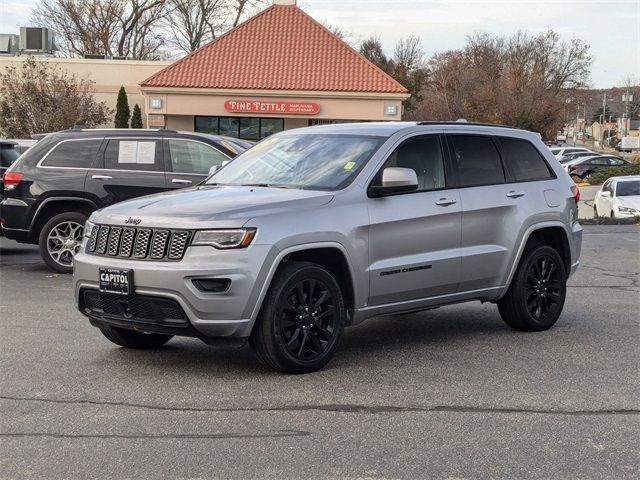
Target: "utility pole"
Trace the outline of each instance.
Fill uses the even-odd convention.
[[[630,119],[629,116],[629,104],[633,99],[633,94],[626,90],[622,97],[623,102],[625,102],[625,108],[624,121],[623,136],[628,136]]]
[[[606,101],[607,103],[606,91],[603,95],[603,99],[602,120],[601,128],[600,143],[600,148],[604,148],[604,124],[606,121]]]

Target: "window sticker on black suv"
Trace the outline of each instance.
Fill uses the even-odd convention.
[[[62,141],[47,155],[41,166],[53,167],[91,168],[93,164],[100,145],[103,139],[92,139],[90,140],[82,140]]]
[[[105,169],[122,170],[155,171],[163,171],[161,164],[161,146],[162,142],[159,140],[138,140],[110,139],[105,150],[104,157],[104,165]]]

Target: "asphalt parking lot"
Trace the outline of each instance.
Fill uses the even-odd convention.
[[[258,366],[249,349],[215,349],[192,339],[173,339],[163,351],[137,352],[114,347],[73,308],[70,276],[51,274],[40,261],[36,249],[0,239],[1,310],[0,478],[477,478],[638,478],[640,466],[640,318],[640,228],[636,226],[585,226],[582,265],[570,282],[567,304],[559,323],[549,332],[530,334],[513,332],[500,321],[495,305],[465,304],[412,315],[376,318],[348,330],[336,359],[324,371],[304,376],[286,376]]]

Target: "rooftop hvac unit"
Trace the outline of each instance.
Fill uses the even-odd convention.
[[[12,34],[0,34],[0,55],[17,55],[19,51],[18,47],[19,45],[19,36]]]
[[[34,27],[20,27],[20,50],[25,52],[34,53],[50,53],[56,50],[54,42],[54,32],[48,28]]]
[[[106,59],[107,57],[106,55],[102,54],[85,54],[82,56],[86,59]]]

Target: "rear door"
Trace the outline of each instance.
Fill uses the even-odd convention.
[[[560,208],[561,197],[552,180],[555,176],[541,154],[531,142],[522,138],[482,135],[455,135],[447,136],[453,162],[457,172],[462,206],[461,248],[462,256],[460,292],[501,286],[506,280],[506,274],[513,259],[523,231],[539,212],[541,208]]]
[[[102,207],[140,196],[161,192],[167,190],[165,178],[162,139],[158,138],[122,137],[124,138],[107,138],[103,147],[98,166],[90,170],[86,178],[85,188],[88,194],[95,199],[97,204]]]
[[[383,169],[387,167],[412,168],[417,174],[419,186],[416,191],[368,199],[368,208],[370,219],[369,243],[370,305],[378,305],[455,293],[460,277],[460,260],[458,254],[460,242],[460,200],[458,190],[450,187],[442,136],[437,134],[410,137],[399,144],[378,173],[374,182],[379,181]]]
[[[165,138],[164,143],[167,185],[168,188],[180,188],[185,187],[199,183],[208,176],[211,168],[215,166],[221,166],[223,162],[231,160],[232,158],[210,145],[206,143],[195,140],[174,138]]]

